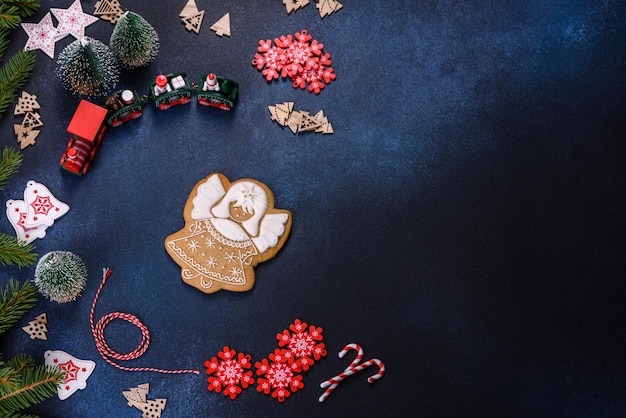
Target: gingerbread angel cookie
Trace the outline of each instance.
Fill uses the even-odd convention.
[[[249,291],[254,285],[255,277],[254,266],[274,257],[284,244],[291,230],[292,218],[290,211],[274,208],[274,199],[272,193],[267,186],[253,179],[242,179],[232,183],[221,173],[213,173],[198,183],[191,192],[184,209],[185,228],[167,237],[165,241],[166,251],[181,268],[181,277],[184,282],[206,293],[211,293],[224,289],[234,291]]]

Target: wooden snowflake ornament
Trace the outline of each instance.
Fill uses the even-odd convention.
[[[47,331],[48,333],[47,324],[47,317],[46,313],[42,313],[33,320],[29,322],[27,326],[22,327],[22,330],[28,334],[32,340],[33,339],[47,340]]]

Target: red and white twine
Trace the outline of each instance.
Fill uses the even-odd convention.
[[[332,392],[345,378],[354,374],[370,366],[375,365],[379,368],[379,372],[367,378],[370,384],[379,379],[384,375],[385,371],[384,363],[380,360],[375,358],[359,364],[363,357],[363,351],[359,344],[351,343],[344,347],[344,349],[337,355],[342,359],[349,350],[353,350],[357,351],[357,356],[343,372],[319,384],[321,388],[327,388],[323,394],[319,397],[319,402],[325,401]]]
[[[192,373],[199,374],[200,370],[183,369],[177,370],[173,370],[145,367],[128,367],[118,364],[113,360],[118,360],[122,361],[135,359],[144,354],[148,347],[150,342],[150,336],[148,328],[135,316],[131,314],[119,312],[113,312],[103,316],[94,326],[94,311],[101,292],[105,284],[113,271],[106,268],[103,271],[103,278],[94,298],[90,313],[90,325],[97,349],[104,360],[111,365],[119,369],[127,371],[142,371],[155,372],[169,374],[177,374]],[[104,330],[107,325],[115,319],[121,319],[134,325],[140,329],[142,336],[142,340],[136,349],[126,354],[121,354],[111,349],[104,337]]]

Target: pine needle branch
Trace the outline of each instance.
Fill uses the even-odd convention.
[[[22,241],[18,240],[18,238],[4,233],[0,233],[0,266],[9,265],[15,265],[19,267],[24,267],[32,265],[36,262],[37,255],[34,251],[35,247],[31,244],[26,244]]]
[[[18,8],[16,6],[8,5],[0,3],[0,27],[5,28],[11,29],[17,27],[21,23],[21,19]]]
[[[13,390],[0,396],[0,416],[22,410],[42,401],[56,393],[57,393],[59,384],[65,373],[54,367],[42,365],[39,366],[27,368],[21,372],[21,387],[16,390]]]
[[[11,279],[8,285],[2,292],[0,303],[0,334],[6,331],[12,326],[31,308],[36,304],[37,298],[37,290],[29,281],[25,282],[21,285],[17,282]]]
[[[36,61],[36,57],[34,51],[28,51],[20,50],[13,55],[0,69],[0,118],[16,97],[16,92],[27,80],[30,76],[34,67]]]
[[[2,152],[0,159],[0,191],[6,185],[8,181],[13,175],[17,173],[22,163],[23,159],[22,153],[11,147],[5,147]]]
[[[39,10],[40,6],[40,0],[0,0],[0,4],[5,4],[9,6],[13,6],[17,8],[19,16],[23,17],[32,16],[35,12]]]

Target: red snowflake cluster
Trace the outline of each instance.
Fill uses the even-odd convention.
[[[301,372],[306,371],[318,360],[327,354],[323,340],[322,327],[309,326],[297,319],[288,327],[290,328],[276,335],[280,347],[287,347],[277,349],[265,359],[255,363],[257,378],[257,391],[270,394],[280,402],[282,402],[293,393],[303,388]]]
[[[206,371],[208,375],[208,390],[217,392],[218,393],[222,391],[224,395],[233,399],[250,385],[254,384],[251,368],[251,356],[240,353],[226,346],[218,354],[219,359],[215,357],[205,362]]]
[[[308,34],[306,30],[294,34],[295,40],[291,34],[274,39],[273,43],[269,40],[260,40],[258,50],[252,63],[263,75],[269,83],[279,77],[292,79],[293,87],[307,90],[318,95],[324,87],[337,77],[331,65],[330,53],[323,53],[323,44],[319,43]]]

